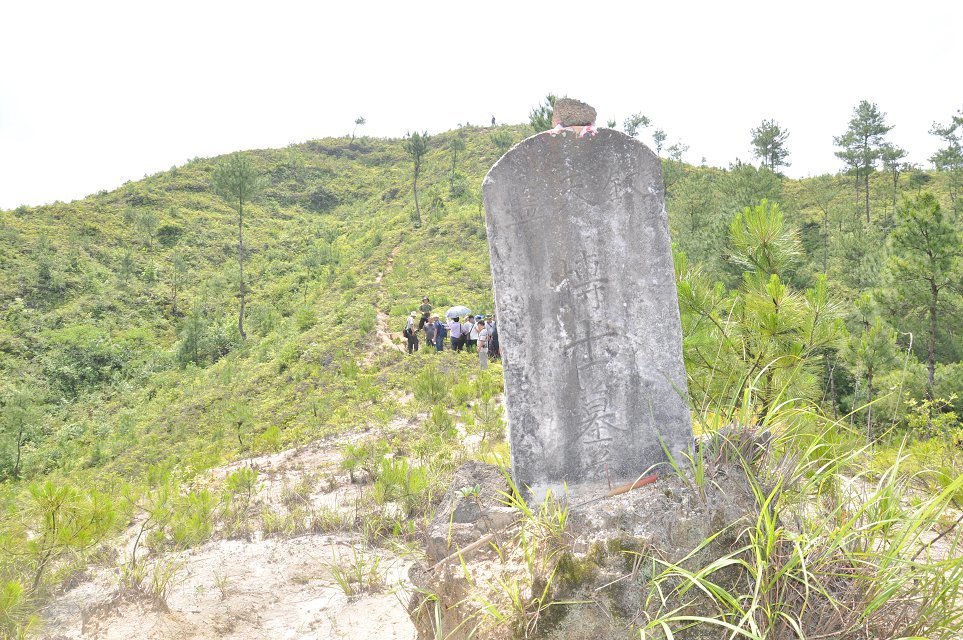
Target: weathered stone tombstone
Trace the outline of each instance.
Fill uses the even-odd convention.
[[[611,129],[595,130],[584,114],[596,115],[587,104],[556,104],[556,113],[563,114],[554,131],[537,134],[518,144],[495,164],[485,179],[483,189],[497,313],[506,382],[506,398],[514,482],[539,498],[548,490],[591,498],[610,487],[630,482],[666,459],[663,446],[676,457],[692,448],[692,431],[681,345],[681,328],[659,158],[640,141]]]

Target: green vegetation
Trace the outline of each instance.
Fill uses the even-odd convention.
[[[89,562],[99,562],[98,545],[137,519],[142,544],[154,549],[186,549],[218,535],[245,536],[258,516],[274,533],[358,527],[371,542],[383,536],[414,537],[415,520],[428,516],[450,470],[468,453],[448,445],[459,427],[481,442],[481,457],[504,460],[504,417],[494,396],[501,390],[500,366],[475,374],[470,360],[451,353],[406,355],[380,346],[378,312],[395,333],[425,293],[439,309],[455,304],[494,309],[479,183],[490,165],[516,141],[551,126],[551,95],[526,125],[463,129],[401,140],[380,140],[352,135],[213,159],[200,159],[73,203],[0,211],[0,633],[14,637],[32,624],[35,607],[55,587]],[[699,429],[758,424],[819,412],[848,432],[875,478],[911,477],[925,481],[937,501],[956,494],[963,409],[963,339],[956,330],[962,291],[960,117],[933,128],[945,146],[934,158],[935,172],[907,166],[883,138],[889,129],[877,107],[864,103],[838,142],[850,173],[790,181],[777,173],[786,156],[766,154],[765,166],[695,167],[684,162],[685,146],[655,129],[652,140],[663,159],[684,329],[684,352]],[[343,467],[355,482],[372,483],[375,505],[367,522],[346,522],[337,514],[309,511],[292,496],[287,513],[263,513],[253,502],[259,477],[246,466],[209,490],[193,484],[207,470],[230,461],[341,434],[382,431],[393,421],[414,419],[421,411],[430,417],[414,437],[357,439],[344,448]],[[135,588],[163,595],[170,567],[146,572],[137,546],[122,562]],[[649,121],[629,116],[636,133]],[[852,537],[832,542],[849,550]],[[529,617],[543,602],[524,605]]]
[[[412,187],[415,206],[415,226],[421,226],[422,222],[421,212],[418,197],[418,193],[417,184],[423,158],[428,151],[430,138],[426,132],[420,134],[416,132],[407,136],[404,145],[406,151],[411,158],[413,165],[413,174]],[[453,152],[453,164],[452,173],[454,173],[455,160]]]
[[[243,323],[245,311],[244,249],[243,234],[243,210],[244,204],[256,196],[262,185],[262,180],[248,159],[240,154],[234,154],[216,168],[213,181],[214,192],[235,208],[238,214],[238,233],[239,293],[238,332],[242,339],[246,338]]]
[[[553,127],[552,121],[556,96],[550,93],[546,96],[545,101],[531,110],[529,118],[529,123],[536,133],[552,129]]]
[[[786,145],[789,134],[788,130],[784,130],[773,120],[764,120],[758,127],[751,130],[752,138],[753,155],[762,162],[763,166],[768,167],[770,171],[776,172],[782,166],[791,166],[787,159],[789,152]]]
[[[692,567],[691,559],[712,541],[708,540],[681,561],[671,563],[655,557],[643,558],[655,567],[646,602],[650,619],[640,631],[640,638],[661,638],[693,626],[714,629],[732,638],[836,637],[871,638],[955,638],[961,627],[959,596],[963,581],[963,560],[959,534],[943,516],[963,486],[963,476],[958,475],[945,486],[919,492],[901,466],[907,461],[903,453],[877,473],[863,471],[865,458],[873,456],[844,425],[820,418],[807,410],[789,409],[772,412],[764,426],[773,437],[760,456],[751,461],[735,442],[723,441],[718,454],[739,462],[754,493],[759,511],[735,533],[739,544],[728,553]],[[746,405],[752,404],[751,394],[745,395]]]

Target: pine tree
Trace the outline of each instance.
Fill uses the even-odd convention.
[[[449,149],[451,153],[450,189],[450,193],[454,194],[455,190],[455,181],[457,166],[458,153],[465,150],[466,145],[464,140],[460,135],[454,136],[449,144]]]
[[[865,384],[866,390],[866,402],[865,409],[867,438],[872,442],[876,437],[873,419],[874,409],[873,404],[876,399],[876,390],[875,386],[876,376],[895,364],[897,359],[896,332],[890,327],[876,314],[869,294],[865,294],[855,303],[860,315],[860,330],[850,336],[845,355]]]
[[[351,136],[351,142],[353,142],[355,138],[355,134],[358,127],[364,126],[366,123],[366,119],[363,117],[358,117],[354,122],[355,126],[352,131]]]
[[[963,109],[948,122],[945,126],[934,122],[930,133],[937,136],[945,142],[946,146],[938,150],[930,159],[937,171],[944,172],[948,175],[949,192],[954,211],[960,211],[963,207],[958,204],[958,196],[963,183]]]
[[[248,158],[236,152],[222,162],[215,170],[213,184],[214,192],[225,200],[238,213],[238,251],[239,273],[239,293],[240,303],[238,317],[238,328],[241,339],[245,339],[244,323],[246,287],[244,277],[244,254],[243,231],[244,204],[252,200],[262,189],[264,182]]]
[[[647,116],[637,113],[626,117],[623,124],[623,128],[626,134],[632,137],[636,137],[641,129],[648,128],[651,124],[650,120]]]
[[[27,387],[20,387],[12,390],[0,399],[0,442],[5,450],[0,450],[9,460],[0,459],[0,471],[14,479],[20,479],[24,449],[30,441],[36,438],[39,430],[40,413],[38,400]]]
[[[156,213],[151,209],[145,209],[136,217],[136,224],[142,234],[143,234],[148,250],[153,250],[153,241],[159,225],[159,219]]]
[[[789,167],[790,163],[786,159],[790,153],[786,147],[786,142],[790,131],[782,129],[775,120],[764,120],[758,127],[751,130],[752,136],[753,155],[762,161],[763,166],[767,167],[775,173],[781,166]]]
[[[422,162],[424,156],[427,152],[429,147],[429,137],[426,131],[420,134],[416,132],[407,136],[404,142],[404,148],[413,161],[413,191],[416,208],[416,226],[420,226],[422,221],[418,196],[417,184]]]
[[[844,333],[839,306],[830,300],[825,276],[817,277],[815,286],[801,293],[785,281],[803,251],[798,232],[786,223],[777,204],[763,201],[760,205],[744,209],[730,225],[729,258],[742,272],[742,282],[737,290],[725,291],[721,284],[714,283],[697,267],[689,267],[684,255],[677,255],[677,278],[684,336],[683,349],[688,369],[692,371],[690,391],[706,398],[740,397],[748,387],[759,397],[764,413],[774,406],[779,397],[816,399],[820,388],[819,381],[824,353],[836,348]]]
[[[898,223],[891,236],[893,251],[887,265],[890,279],[887,295],[894,308],[900,315],[920,318],[926,322],[927,398],[933,401],[937,347],[940,325],[944,320],[947,311],[954,307],[963,288],[963,235],[949,217],[945,215],[935,197],[927,192],[911,200],[904,199],[897,211]]]
[[[892,203],[894,211],[897,205],[897,198],[899,186],[899,178],[903,165],[902,160],[906,157],[907,152],[894,144],[885,143],[881,151],[881,158],[884,168],[891,173],[893,180]]]
[[[549,130],[553,128],[552,121],[556,96],[550,93],[546,96],[545,101],[530,112],[530,123],[537,133]]]
[[[171,289],[172,303],[172,315],[176,317],[178,314],[177,298],[178,292],[183,285],[187,271],[187,264],[183,257],[180,253],[174,253],[171,257],[171,261],[169,275],[169,281]]]
[[[660,155],[663,147],[667,139],[667,135],[665,131],[661,129],[655,129],[652,135],[654,145],[655,145],[657,154]]]
[[[866,222],[870,223],[869,178],[881,157],[885,142],[884,137],[893,127],[885,123],[886,114],[880,111],[876,104],[872,104],[864,100],[855,109],[846,132],[840,136],[834,138],[834,144],[842,149],[835,153],[851,170],[855,170],[857,185],[861,176],[864,182],[865,210]]]

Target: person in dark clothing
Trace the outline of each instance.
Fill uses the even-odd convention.
[[[489,354],[492,360],[500,358],[500,352],[499,339],[495,315],[493,314],[488,322],[489,332]]]
[[[418,328],[419,331],[423,329],[430,315],[433,308],[430,302],[428,297],[424,297],[422,303],[419,308],[422,315],[419,321]]]
[[[412,311],[406,322],[406,325],[403,333],[407,339],[407,350],[408,354],[418,351],[419,347],[418,331],[415,326],[416,318],[417,315],[415,311]]]
[[[444,347],[444,342],[447,332],[446,325],[440,321],[439,317],[434,317],[435,336],[435,340],[434,344],[437,352],[443,351]]]
[[[434,346],[435,338],[435,334],[436,328],[434,322],[434,318],[430,317],[424,326],[425,338],[425,342],[427,347]]]

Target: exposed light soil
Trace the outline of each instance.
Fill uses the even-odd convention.
[[[165,605],[144,596],[123,597],[113,573],[105,570],[56,599],[45,611],[46,625],[41,637],[53,640],[71,638],[126,639],[217,638],[242,640],[268,638],[286,639],[305,638],[331,639],[378,638],[408,640],[416,635],[398,595],[388,592],[352,599],[345,596],[332,579],[326,566],[337,556],[351,555],[351,546],[359,541],[340,536],[312,534],[288,539],[265,539],[254,541],[220,540],[168,558],[183,566]],[[387,584],[397,584],[403,578],[407,563],[397,558],[384,557]]]
[[[163,599],[122,588],[119,568],[131,555],[144,517],[139,515],[113,543],[112,561],[90,568],[49,601],[42,612],[43,625],[38,636],[46,640],[85,638],[109,640],[146,639],[354,639],[413,640],[417,634],[405,608],[411,596],[408,574],[413,561],[404,551],[364,545],[361,532],[346,527],[333,533],[315,532],[270,536],[263,531],[261,512],[286,513],[296,486],[298,506],[354,517],[371,486],[353,483],[339,467],[342,446],[365,439],[372,434],[354,432],[276,453],[241,460],[211,470],[193,484],[218,488],[227,476],[246,466],[258,471],[257,489],[248,512],[253,531],[247,537],[228,539],[221,535],[198,547],[181,552],[151,553],[142,545],[137,557],[154,567],[177,567],[168,593]],[[339,586],[330,569],[347,564],[358,553],[372,561],[377,557],[385,587],[376,593],[348,597]],[[377,315],[376,339],[362,361],[370,367],[385,350],[403,351],[399,333],[389,331],[389,317],[382,309],[385,296],[382,280],[391,271],[399,247],[395,247],[375,281],[379,289],[374,304]],[[423,413],[412,419],[399,418],[386,427],[386,433],[415,428],[428,417]],[[403,393],[396,401],[406,405],[413,397]]]
[[[43,626],[38,636],[46,640],[93,638],[106,640],[151,639],[358,639],[411,640],[417,635],[403,604],[409,600],[407,575],[412,560],[402,553],[364,544],[360,531],[346,528],[337,532],[266,536],[261,529],[260,511],[269,510],[284,514],[286,499],[290,505],[293,486],[310,487],[297,495],[305,507],[353,516],[371,485],[353,484],[339,468],[343,444],[365,438],[367,433],[353,433],[293,449],[239,461],[212,470],[198,483],[218,487],[225,477],[244,466],[258,470],[258,488],[248,515],[255,529],[247,539],[217,539],[187,551],[146,555],[144,548],[138,554],[154,566],[174,565],[178,570],[165,600],[121,589],[118,566],[129,557],[141,523],[137,518],[115,544],[116,560],[107,566],[92,567],[63,593],[52,598],[43,611]],[[347,598],[332,575],[331,567],[348,565],[358,552],[370,560],[379,559],[378,571],[385,579],[381,592]],[[385,428],[389,431],[413,428],[407,419],[400,419]]]

